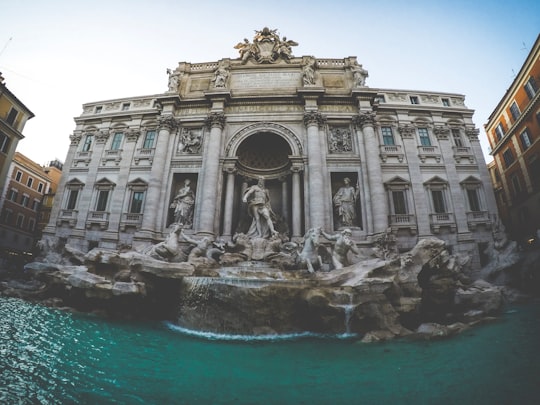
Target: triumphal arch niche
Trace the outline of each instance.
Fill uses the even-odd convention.
[[[224,218],[231,218],[221,222],[223,234],[227,236],[236,233],[244,233],[250,236],[270,237],[267,231],[257,232],[253,228],[253,213],[245,196],[249,189],[256,184],[265,189],[268,196],[266,201],[274,230],[282,234],[299,236],[302,230],[303,223],[301,202],[303,198],[303,153],[302,146],[297,136],[291,131],[282,125],[274,123],[257,123],[248,126],[238,132],[233,136],[226,149],[226,156],[224,167],[227,178],[227,193],[224,200],[223,209]]]

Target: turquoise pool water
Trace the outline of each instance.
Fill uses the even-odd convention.
[[[396,341],[378,344],[362,344],[350,338],[299,336],[266,341],[256,340],[226,340],[187,334],[165,323],[118,322],[46,308],[16,299],[0,298],[0,404],[11,404],[283,404],[540,404],[540,302],[508,309],[498,321],[471,329],[456,337],[440,341]]]

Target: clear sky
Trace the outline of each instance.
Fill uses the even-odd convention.
[[[451,1],[421,0],[350,0],[253,1],[117,0],[17,0],[0,6],[0,68],[7,86],[36,116],[27,123],[17,150],[42,165],[56,158],[64,162],[69,145],[69,136],[75,128],[74,117],[79,116],[84,103],[124,97],[158,94],[167,90],[167,68],[175,68],[178,62],[206,62],[238,57],[238,52],[232,47],[245,38],[253,39],[254,32],[266,26],[299,43],[292,51],[295,56],[312,55],[319,58],[341,58],[353,56],[370,72],[366,85],[372,87],[464,93],[466,105],[475,111],[474,119],[488,161],[486,136],[482,127],[518,72],[540,31],[540,0],[455,0]]]

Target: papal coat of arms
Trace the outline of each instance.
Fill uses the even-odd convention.
[[[260,63],[274,63],[280,58],[287,62],[293,57],[292,52],[292,46],[298,46],[297,42],[288,39],[284,36],[281,40],[277,33],[277,29],[272,30],[265,26],[262,30],[256,32],[252,44],[247,38],[242,42],[238,43],[234,48],[239,50],[241,60],[244,64],[251,58]]]

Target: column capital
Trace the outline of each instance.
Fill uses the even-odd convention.
[[[74,132],[73,134],[69,135],[69,138],[71,142],[71,145],[78,145],[82,137],[82,134],[79,132]]]
[[[416,128],[413,126],[409,124],[405,124],[398,127],[398,131],[400,134],[402,138],[413,138],[414,135],[416,131]]]
[[[376,116],[375,112],[371,111],[360,112],[357,116],[353,117],[353,124],[358,127],[360,128],[364,128],[366,126],[373,126],[375,122],[375,116]]]
[[[226,121],[225,114],[221,112],[213,112],[209,114],[208,115],[205,121],[206,126],[210,128],[219,127],[217,128],[223,129]]]
[[[437,138],[437,139],[441,140],[442,139],[448,139],[450,133],[450,129],[446,126],[436,126],[433,128],[433,132]]]
[[[109,131],[107,130],[98,130],[95,135],[96,143],[105,143],[109,137]]]
[[[167,114],[169,115],[158,116],[158,127],[160,130],[163,129],[167,130],[170,132],[178,127],[178,121],[172,116],[174,115]]]
[[[141,131],[138,129],[134,128],[130,128],[125,131],[125,134],[127,141],[134,142],[136,142],[138,139],[140,135]]]
[[[465,133],[471,142],[472,141],[477,141],[479,140],[478,136],[480,131],[479,130],[478,128],[470,127],[472,128],[467,128],[465,129]]]
[[[307,128],[308,127],[312,125],[323,126],[325,122],[325,117],[324,119],[323,115],[318,112],[314,111],[309,111],[304,113],[304,118],[303,116],[304,124]]]

